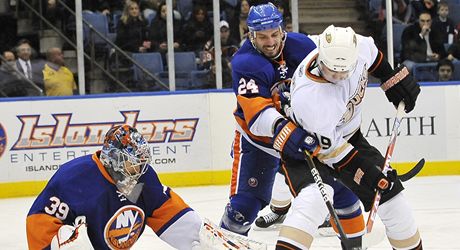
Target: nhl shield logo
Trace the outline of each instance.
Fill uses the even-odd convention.
[[[5,129],[3,127],[1,123],[0,126],[0,158],[1,158],[6,149],[7,142],[7,138]]]
[[[136,206],[128,205],[130,206],[125,206],[119,209],[106,224],[104,232],[105,240],[110,249],[130,249],[138,239],[142,231],[144,226],[145,216],[143,210]]]

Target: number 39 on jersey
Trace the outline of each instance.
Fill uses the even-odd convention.
[[[254,94],[259,93],[259,89],[257,85],[253,79],[248,80],[250,81],[245,80],[247,79],[241,78],[239,82],[238,90],[238,94],[240,95],[249,94]]]

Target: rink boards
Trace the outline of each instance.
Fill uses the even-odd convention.
[[[147,139],[150,143],[154,167],[165,184],[172,186],[185,186],[219,184],[229,184],[231,161],[230,153],[235,124],[232,114],[237,102],[232,91],[198,91],[154,93],[142,93],[115,95],[100,95],[81,97],[49,98],[20,98],[0,99],[1,118],[0,125],[0,197],[9,197],[34,195],[38,193],[61,164],[76,157],[92,153],[101,147],[104,133],[113,125],[127,123],[137,128]],[[460,174],[460,88],[458,84],[441,85],[426,82],[423,86],[415,110],[406,116],[401,125],[392,162],[397,169],[404,172],[422,157],[428,162],[420,175],[447,175]],[[380,88],[371,87],[366,90],[362,128],[362,132],[370,142],[384,153],[391,131],[395,110],[387,100]]]

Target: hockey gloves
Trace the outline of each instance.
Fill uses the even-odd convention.
[[[304,160],[305,156],[303,152],[305,149],[313,153],[313,155],[317,153],[319,147],[317,139],[315,135],[309,133],[288,120],[284,119],[280,119],[280,120],[276,122],[274,133],[273,141],[273,145],[274,149],[281,153],[282,156],[286,156],[295,159],[300,160]]]
[[[387,176],[385,176],[379,166],[377,166],[375,160],[367,155],[362,153],[358,150],[355,149],[350,152],[339,162],[333,165],[337,171],[352,177],[355,184],[362,186],[369,190],[373,192],[377,190],[384,192],[391,189],[393,185],[396,180],[396,170],[391,170],[387,172]]]
[[[52,250],[59,250],[57,249],[64,250],[92,250],[94,249],[91,244],[87,231],[86,216],[80,216],[76,218],[74,225],[62,225],[59,229],[57,233],[53,238],[49,248]]]
[[[290,103],[291,99],[291,97],[289,85],[283,83],[281,87],[279,87],[279,92],[278,92],[280,100],[280,102],[281,114],[282,114],[286,117],[293,117],[292,113],[292,108]]]
[[[404,101],[405,105],[405,109],[407,113],[413,110],[415,106],[416,99],[420,92],[420,87],[416,80],[410,74],[408,69],[403,65],[401,65],[394,69],[392,75],[388,79],[384,80],[380,87],[385,91],[385,93],[389,101],[391,102],[397,107],[400,101]]]

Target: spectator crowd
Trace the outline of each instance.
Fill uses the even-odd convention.
[[[62,51],[72,48],[70,43],[64,42],[61,46],[49,47],[43,52],[38,34],[21,34],[14,22],[28,13],[35,26],[42,21],[17,1],[15,6],[10,6],[9,11],[0,14],[0,20],[7,25],[0,43],[1,58],[0,75],[0,96],[63,95],[77,94],[76,70],[66,65]],[[451,70],[451,77],[440,74],[435,76],[436,80],[452,79],[456,63],[460,58],[460,41],[458,31],[460,24],[453,23],[447,2],[432,0],[392,0],[393,24],[405,26],[401,36],[401,46],[396,45],[397,54],[396,63],[403,63],[411,69],[425,63],[431,63],[434,74]],[[104,58],[104,65],[113,72],[119,73],[121,68],[133,68],[133,62],[128,58],[124,58],[122,54],[130,56],[134,53],[161,53],[163,66],[167,71],[167,24],[166,20],[167,6],[164,0],[82,0],[83,13],[91,13],[105,16],[111,37],[111,41],[125,53],[121,53],[113,49],[97,49],[96,55],[101,54]],[[214,37],[212,1],[198,0],[174,0],[173,4],[174,52],[195,52],[197,70],[205,72],[200,88],[216,88],[216,66],[214,62]],[[246,39],[248,30],[246,22],[250,6],[268,1],[232,0],[220,0],[219,26],[222,52],[222,76],[224,88],[231,88],[231,57]],[[60,2],[74,9],[74,1],[66,0],[32,0],[31,5],[39,9],[49,22],[59,28],[65,35],[75,42],[75,18]],[[366,8],[364,15],[372,24],[372,35],[381,49],[386,49],[385,29],[382,29],[385,19],[386,5],[384,0],[362,0],[368,6],[378,1],[377,8]],[[286,30],[291,32],[292,28],[289,0],[272,0],[284,17]],[[132,70],[118,77],[132,80]],[[85,42],[85,52],[90,44]]]

